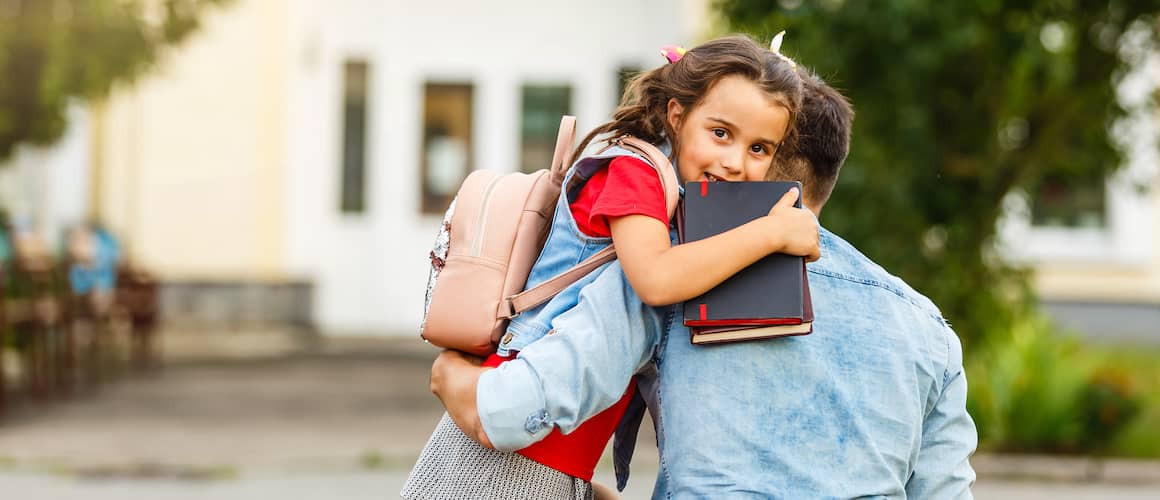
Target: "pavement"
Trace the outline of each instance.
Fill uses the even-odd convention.
[[[314,336],[272,331],[229,332],[214,334],[168,331],[163,337],[164,364],[154,372],[126,375],[94,391],[53,402],[20,404],[0,425],[0,491],[5,499],[134,499],[393,498],[443,410],[427,388],[428,370],[437,350],[412,337],[322,340]],[[1031,456],[980,455],[972,459],[980,478],[975,488],[976,497],[1030,499],[1160,498],[1160,462]],[[648,498],[657,468],[655,437],[646,425],[638,443],[633,479],[623,499]],[[607,452],[596,476],[600,482],[614,484]]]

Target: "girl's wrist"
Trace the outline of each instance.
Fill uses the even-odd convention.
[[[778,226],[774,217],[770,215],[766,215],[757,220],[761,222],[761,234],[765,235],[766,246],[764,250],[767,255],[774,253],[781,252],[785,245],[784,237]]]

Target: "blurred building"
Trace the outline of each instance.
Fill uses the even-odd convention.
[[[214,326],[277,323],[312,325],[329,334],[413,334],[420,319],[430,248],[441,214],[462,177],[473,168],[536,169],[548,165],[560,114],[577,114],[582,131],[603,121],[615,107],[626,75],[661,64],[656,48],[669,43],[695,43],[708,28],[709,0],[567,1],[522,0],[405,2],[394,0],[239,0],[206,16],[202,30],[176,51],[149,77],[98,106],[75,109],[72,129],[62,142],[50,150],[25,149],[0,176],[16,214],[54,239],[64,224],[95,216],[124,238],[129,256],[162,276],[164,309],[170,321]],[[1142,193],[1133,184],[1155,182],[1155,151],[1140,150],[1130,174],[1105,185],[1102,179],[1077,185],[1047,183],[1037,192],[1013,196],[1003,228],[1004,255],[1032,264],[1038,271],[1035,283],[1049,310],[1065,324],[1095,335],[1160,340],[1160,186]]]
[[[1032,224],[1033,217],[1022,217],[1005,229],[1009,255],[1033,265],[1035,272],[1033,283],[1048,313],[1064,327],[1091,338],[1103,340],[1160,343],[1160,218],[1160,184],[1151,181],[1148,192],[1140,192],[1139,184],[1118,180],[1101,187],[1106,201],[1093,218],[1082,224]]]
[[[27,205],[62,196],[81,207],[38,206],[20,210],[50,238],[58,232],[56,219],[98,218],[126,240],[129,255],[163,277],[166,315],[172,320],[222,324],[276,322],[313,323],[323,332],[338,334],[414,334],[420,319],[430,250],[441,215],[463,176],[473,168],[536,169],[549,165],[560,115],[577,114],[581,129],[599,124],[615,107],[626,75],[661,64],[660,45],[694,42],[706,27],[707,0],[576,1],[512,0],[489,2],[454,0],[423,2],[368,0],[237,0],[205,16],[203,28],[148,77],[84,113],[69,133],[78,137],[47,152],[28,153],[35,164],[44,155],[67,157],[70,168],[83,170],[66,194],[63,184],[32,179],[38,194],[28,195]]]
[[[1156,151],[1160,135],[1160,111],[1154,97],[1160,94],[1160,54],[1153,53],[1124,77],[1117,88],[1118,99],[1130,114],[1111,128],[1111,136],[1126,153],[1124,168],[1112,179],[1090,179],[1078,178],[1044,179],[1036,191],[1009,196],[1005,219],[1000,226],[1003,256],[1031,265],[1035,270],[1034,284],[1048,313],[1067,329],[1097,340],[1160,343],[1160,154]]]

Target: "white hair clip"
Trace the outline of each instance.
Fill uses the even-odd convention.
[[[782,30],[774,36],[770,44],[769,50],[796,69],[796,62],[781,53],[780,50],[783,40],[785,34],[785,30]]]

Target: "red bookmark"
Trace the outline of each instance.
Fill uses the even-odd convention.
[[[708,181],[703,180],[701,183],[701,196],[703,197],[707,196],[708,186]]]
[[[700,316],[700,320],[704,321],[707,320],[707,305],[703,303],[701,303],[699,308]]]

